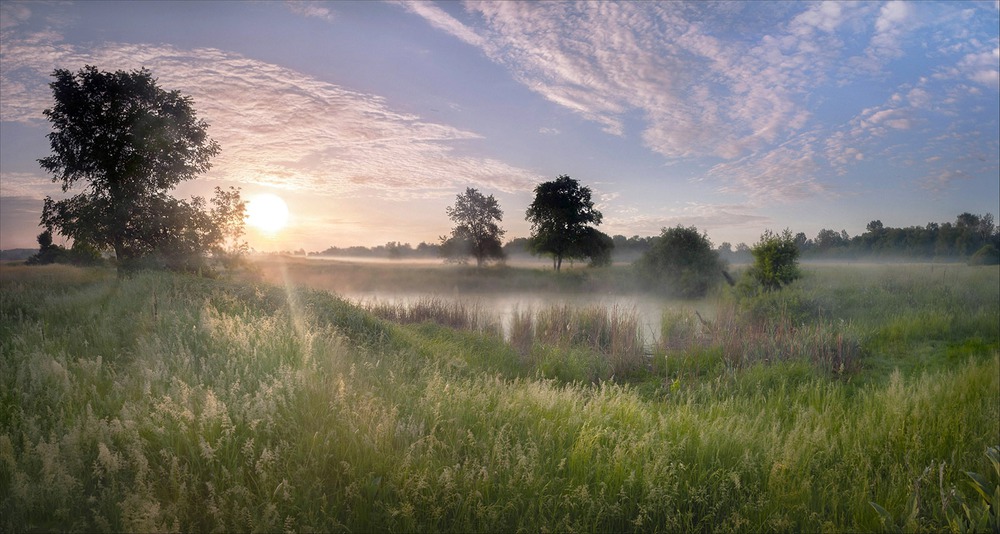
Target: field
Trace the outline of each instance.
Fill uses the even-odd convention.
[[[121,281],[109,270],[0,265],[0,529],[7,531],[798,531],[997,530],[1000,470],[986,452],[1000,444],[1000,270],[952,265],[806,265],[804,278],[776,294],[740,297],[728,287],[700,302],[665,302],[656,337],[646,337],[635,309],[556,303],[499,314],[491,304],[463,308],[460,299],[352,302],[332,294],[365,287],[384,292],[499,295],[514,291],[615,295],[636,291],[623,267],[555,273],[521,268],[400,267],[270,260],[248,272],[214,280],[166,273],[144,273]]]

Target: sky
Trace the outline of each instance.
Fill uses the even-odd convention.
[[[874,218],[896,228],[953,220],[961,212],[1000,214],[1000,1],[983,2],[469,2],[17,2],[0,2],[0,248],[35,248],[42,198],[66,196],[36,162],[50,153],[43,110],[52,105],[50,78],[54,69],[150,70],[162,88],[187,94],[222,150],[208,172],[177,187],[175,197],[210,196],[214,187],[240,187],[245,200],[269,192],[288,203],[289,225],[271,235],[249,227],[246,238],[255,251],[320,250],[333,246],[436,242],[453,227],[445,211],[469,186],[499,200],[507,239],[530,235],[524,215],[536,185],[565,174],[591,189],[607,235],[650,236],[675,225],[696,226],[715,243],[754,243],[765,229],[800,231],[813,238],[824,227],[859,235]]]

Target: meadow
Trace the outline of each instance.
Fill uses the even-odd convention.
[[[614,294],[636,291],[624,267],[555,274],[536,269],[366,266],[274,260],[218,280],[151,271],[122,280],[100,268],[0,266],[0,528],[6,531],[812,531],[996,531],[1000,478],[995,451],[1000,442],[1000,270],[954,264],[896,265],[806,265],[804,278],[776,293],[744,296],[726,286],[701,303],[665,304],[655,341],[644,338],[634,309],[565,304],[520,309],[505,326],[490,306],[462,308],[460,300],[357,303],[336,296],[348,286],[403,291],[417,287],[430,293],[531,291]]]

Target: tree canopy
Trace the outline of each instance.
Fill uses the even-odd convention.
[[[505,233],[498,223],[502,221],[503,213],[493,195],[485,196],[474,188],[467,188],[465,193],[457,195],[455,205],[445,208],[449,218],[458,225],[452,229],[451,237],[442,237],[442,253],[451,258],[464,258],[470,255],[476,258],[477,266],[482,266],[488,259],[504,259],[502,238]]]
[[[37,161],[67,193],[79,181],[86,182],[85,191],[63,200],[45,199],[41,223],[48,229],[103,250],[114,250],[119,272],[154,259],[169,266],[187,266],[192,258],[220,248],[227,238],[237,239],[242,232],[244,206],[236,189],[226,192],[216,188],[215,210],[208,212],[203,199],[195,198],[190,203],[170,197],[167,193],[178,184],[210,169],[210,159],[219,152],[219,145],[208,137],[206,123],[197,118],[191,99],[176,91],[162,90],[148,70],[103,72],[90,65],[75,73],[62,69],[54,70],[51,86],[55,104],[44,112],[53,129],[48,136],[52,154]]]
[[[588,225],[599,225],[602,220],[602,213],[594,208],[590,188],[581,186],[578,182],[566,175],[560,175],[556,180],[542,183],[535,187],[535,199],[526,211],[526,220],[531,223],[531,251],[537,254],[550,254],[553,258],[554,270],[560,270],[563,258],[588,257],[593,261],[596,256],[610,258],[610,247],[614,247],[612,241]]]
[[[666,294],[687,298],[702,297],[714,286],[723,280],[722,272],[725,266],[706,235],[694,227],[679,226],[672,228],[664,228],[660,236],[654,239],[650,248],[635,264],[639,275],[651,289]]]

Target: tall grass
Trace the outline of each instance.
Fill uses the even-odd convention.
[[[360,304],[363,308],[380,318],[403,324],[430,322],[457,329],[462,329],[502,337],[504,329],[499,318],[476,302],[450,301],[444,299],[424,297],[414,302],[396,302],[374,301]]]
[[[721,363],[732,369],[740,369],[759,364],[798,360],[808,361],[829,374],[841,376],[852,374],[860,368],[864,352],[861,341],[848,323],[819,319],[804,323],[796,323],[786,313],[775,316],[757,317],[731,301],[718,305],[714,319],[710,322],[699,315],[676,312],[664,313],[660,341],[667,358],[689,358],[707,354],[717,354]]]
[[[966,472],[990,473],[986,452],[1000,433],[1000,354],[975,352],[921,372],[889,371],[883,380],[833,380],[804,360],[788,359],[679,375],[680,387],[649,392],[643,384],[552,380],[532,372],[526,355],[493,336],[428,323],[394,324],[327,294],[158,273],[118,281],[112,272],[58,268],[10,269],[0,269],[0,528],[5,530],[114,531],[496,531],[876,531],[883,525],[871,501],[896,514],[905,511],[919,491],[913,530],[945,530],[960,510],[949,490],[968,488]],[[975,332],[989,347],[992,329]],[[539,314],[532,312],[531,328],[538,337]],[[864,365],[857,373],[881,373]]]
[[[667,367],[675,370],[686,361],[717,361],[722,367],[743,368],[762,362],[805,360],[832,376],[851,377],[863,368],[878,371],[867,376],[886,378],[896,367],[908,373],[954,365],[970,356],[985,356],[1000,350],[1000,276],[994,268],[972,268],[957,264],[819,265],[804,267],[805,277],[782,290],[748,295],[730,294],[717,297],[715,312],[704,318],[692,312],[674,311],[664,313],[661,324],[661,347],[674,362]]]

